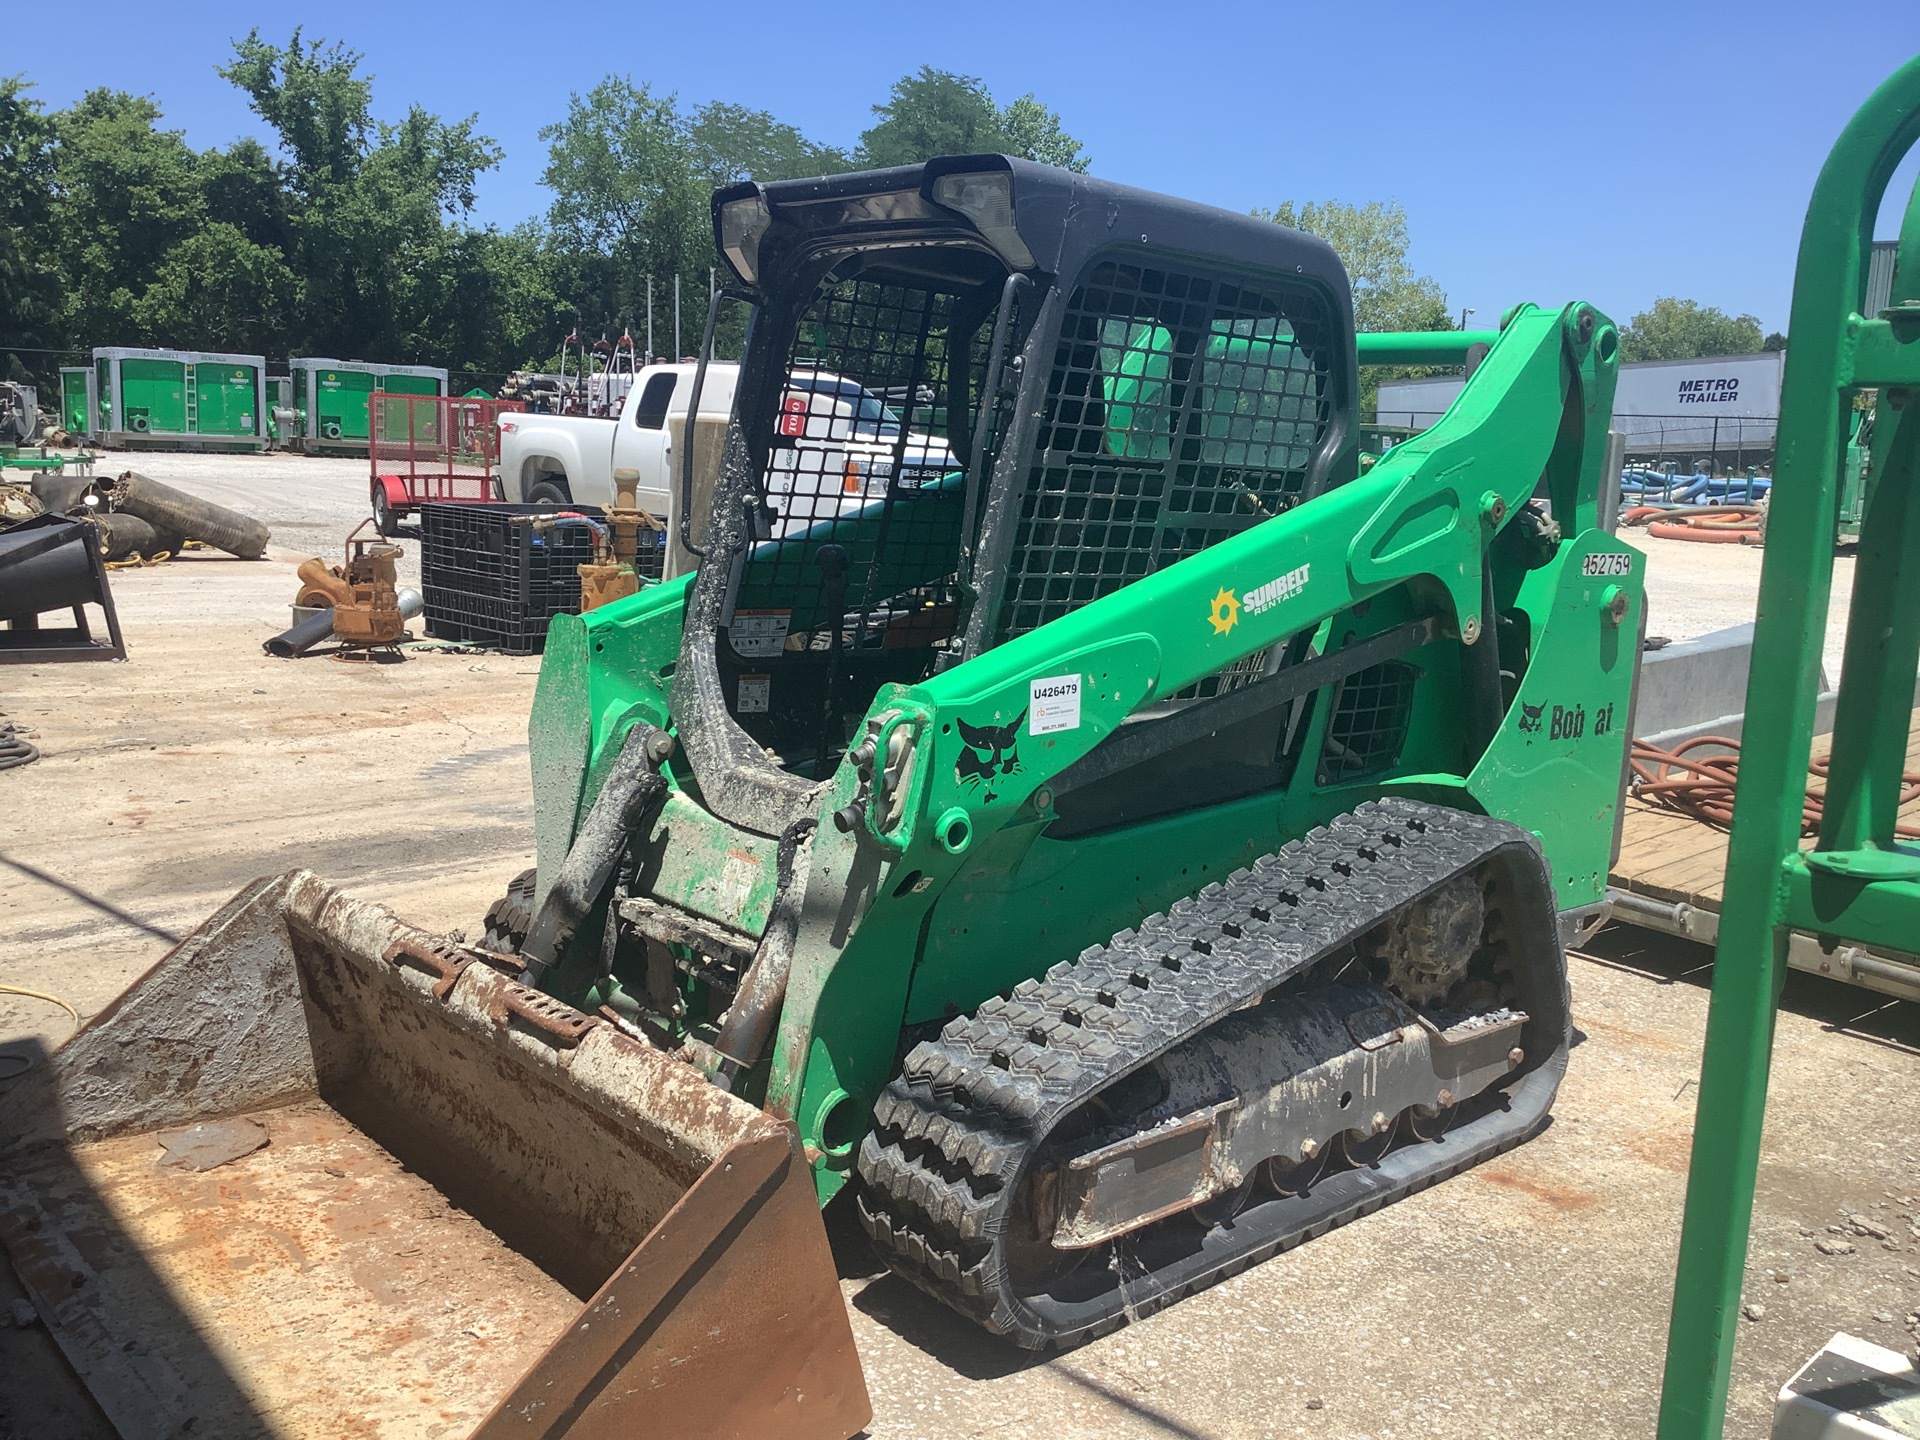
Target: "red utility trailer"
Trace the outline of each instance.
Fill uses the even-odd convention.
[[[397,533],[401,519],[427,503],[486,504],[504,499],[498,472],[500,450],[499,415],[524,411],[522,402],[483,398],[424,396],[374,391],[369,398],[370,501],[379,533],[391,537]]]

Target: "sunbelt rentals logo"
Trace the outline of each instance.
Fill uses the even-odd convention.
[[[1215,634],[1224,635],[1230,632],[1238,622],[1242,614],[1259,615],[1303,592],[1310,575],[1310,564],[1304,564],[1239,596],[1223,586],[1212,599],[1208,619]]]
[[[1295,596],[1303,591],[1309,579],[1310,564],[1303,565],[1246,593],[1241,601],[1244,609],[1248,615],[1258,615]]]

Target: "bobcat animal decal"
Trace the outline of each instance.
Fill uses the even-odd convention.
[[[961,719],[958,723],[964,747],[955,767],[956,780],[967,785],[987,784],[986,802],[998,798],[991,786],[995,777],[1014,774],[1020,766],[1016,746],[1019,731],[1028,713],[1024,711],[1012,722],[1003,726],[974,726]]]
[[[1520,705],[1521,713],[1519,728],[1522,732],[1537,733],[1542,729],[1542,716],[1547,704],[1527,705],[1523,701]]]

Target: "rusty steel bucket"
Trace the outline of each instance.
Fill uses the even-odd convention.
[[[593,1437],[852,1436],[872,1413],[812,1185],[791,1129],[707,1083],[699,1073],[302,871],[249,886],[0,1101],[0,1238],[54,1336],[121,1435]]]

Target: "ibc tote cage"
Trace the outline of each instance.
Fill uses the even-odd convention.
[[[521,402],[481,398],[409,395],[375,391],[369,396],[370,469],[374,487],[385,487],[396,510],[426,503],[488,504],[503,499],[498,473],[500,447],[499,416],[525,410]],[[392,493],[397,487],[405,498]]]

